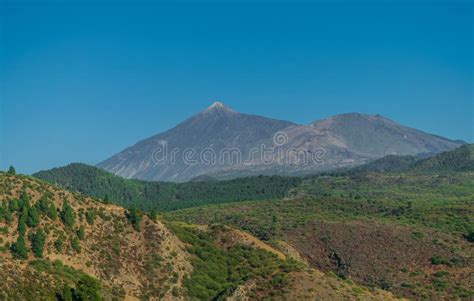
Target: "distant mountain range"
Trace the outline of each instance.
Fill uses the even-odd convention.
[[[227,107],[220,102],[216,102],[206,109],[169,130],[138,142],[115,155],[99,163],[98,167],[122,177],[154,181],[168,181],[183,182],[204,176],[219,179],[225,179],[263,174],[268,175],[274,174],[297,175],[360,165],[390,155],[404,156],[408,155],[415,156],[438,153],[456,148],[465,143],[461,141],[455,141],[406,127],[379,115],[370,115],[355,113],[338,115],[306,125],[299,125],[286,121],[239,113]]]

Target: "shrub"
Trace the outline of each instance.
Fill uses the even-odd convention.
[[[92,209],[88,209],[88,211],[86,213],[86,220],[89,225],[93,225],[94,223],[95,217],[95,213]]]
[[[62,250],[63,245],[63,241],[61,237],[60,237],[56,239],[54,243],[54,246],[57,252],[61,252]]]
[[[79,280],[75,290],[74,289],[73,298],[75,300],[82,300],[95,301],[102,300],[99,294],[100,286],[100,282],[97,280],[87,275],[83,275]]]
[[[433,265],[448,265],[450,264],[448,260],[445,259],[435,255],[436,256],[431,257],[430,260]]]
[[[71,246],[72,248],[76,253],[80,253],[81,251],[81,247],[79,241],[77,237],[73,237],[71,240]]]

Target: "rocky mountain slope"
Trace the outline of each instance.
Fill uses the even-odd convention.
[[[146,180],[154,180],[177,181],[189,180],[203,174],[224,169],[235,164],[240,165],[236,158],[232,156],[231,150],[238,149],[242,157],[238,160],[242,162],[248,159],[251,148],[258,146],[258,142],[272,137],[274,133],[291,125],[292,123],[263,117],[238,113],[220,103],[216,102],[205,110],[181,123],[175,127],[165,132],[141,141],[97,165],[101,168],[126,178],[134,178]],[[215,154],[214,158],[205,150],[209,150]],[[230,152],[225,152],[226,148]]]
[[[459,147],[463,142],[454,141],[406,127],[383,117],[354,113],[338,115],[306,125],[297,125],[290,122],[239,113],[219,103],[215,103],[203,111],[165,132],[143,140],[96,165],[101,168],[123,177],[147,180],[185,181],[204,175],[220,178],[233,178],[243,176],[265,174],[300,174],[362,164],[369,161],[389,155],[416,155],[430,153],[437,153]]]

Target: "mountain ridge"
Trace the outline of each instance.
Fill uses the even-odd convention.
[[[437,153],[459,147],[461,143],[404,126],[380,115],[371,115],[360,113],[346,113],[333,116],[304,125],[300,125],[287,121],[268,118],[262,116],[239,113],[220,102],[216,102],[197,114],[188,118],[171,129],[144,139],[101,162],[96,166],[123,177],[146,180],[184,182],[203,175],[226,178],[245,176],[281,174],[295,175],[359,165],[387,155],[418,155],[422,153]]]

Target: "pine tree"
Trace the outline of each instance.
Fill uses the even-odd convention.
[[[45,232],[41,229],[37,229],[36,233],[30,235],[31,248],[36,258],[41,258],[43,257],[43,253],[45,242],[46,236]]]
[[[28,210],[28,215],[27,220],[26,222],[29,227],[34,227],[38,226],[39,222],[40,222],[40,218],[37,210],[36,207],[30,207]]]
[[[36,207],[39,213],[44,215],[47,213],[49,206],[50,201],[48,199],[44,194],[36,203],[35,207]]]
[[[10,175],[15,175],[16,173],[16,171],[14,167],[12,166],[10,166],[7,173]]]
[[[19,198],[18,205],[20,210],[24,207],[25,207],[29,208],[30,206],[29,201],[30,199],[28,195],[25,191],[22,191],[20,195],[20,200]]]
[[[16,200],[10,200],[8,206],[9,204],[9,208],[10,212],[18,212],[20,208],[19,207],[18,201]]]
[[[24,235],[26,231],[26,223],[28,215],[28,209],[27,207],[23,207],[18,220],[18,231],[20,235]]]
[[[55,240],[54,245],[54,246],[56,250],[58,253],[62,251],[63,243],[63,241],[61,237],[59,237]]]
[[[66,199],[63,203],[63,205],[61,213],[61,218],[63,222],[67,227],[72,228],[74,224],[74,212],[72,208],[67,201]]]
[[[83,225],[82,225],[78,228],[77,233],[77,237],[81,240],[83,240],[85,237],[85,229]]]
[[[49,218],[53,220],[56,220],[58,216],[55,205],[51,202],[48,208],[46,213]]]
[[[17,239],[15,243],[11,246],[11,250],[14,257],[14,258],[21,259],[27,259],[28,257],[28,253],[25,242],[24,237],[24,236],[20,234]]]
[[[133,226],[133,227],[138,233],[140,230],[141,216],[138,211],[135,207],[132,207],[126,214],[127,219],[128,219]]]
[[[9,208],[8,209],[7,203],[8,202],[4,201],[2,203],[2,210],[3,218],[6,224],[10,224],[13,220],[13,218]]]
[[[155,221],[157,217],[157,213],[155,209],[151,209],[150,213],[149,214],[149,218],[154,221]]]

